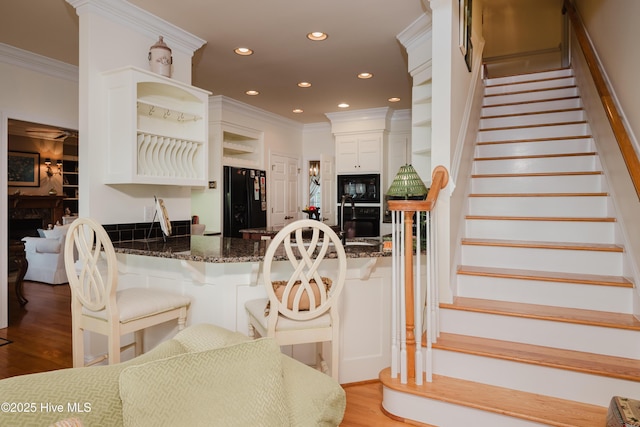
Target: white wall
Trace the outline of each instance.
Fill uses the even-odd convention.
[[[640,3],[636,0],[575,0],[574,2],[582,19],[610,85],[615,99],[618,104],[637,152],[640,152],[640,145],[637,140],[640,133],[640,87],[637,83],[638,68],[640,70],[640,58],[637,41],[640,36],[640,27],[636,21],[640,13]]]
[[[23,51],[0,43],[0,116],[0,158],[0,170],[7,171],[7,119],[10,118],[64,127],[77,130],[78,105],[77,68]],[[0,257],[0,328],[7,327],[7,280],[8,274],[7,257]],[[3,172],[0,176],[0,187],[5,189],[0,210],[0,226],[3,231],[0,235],[0,247],[7,248],[7,175]],[[10,298],[15,298],[12,290]]]
[[[81,108],[79,112],[79,133],[84,136],[79,147],[80,177],[79,212],[81,216],[91,216],[102,224],[144,221],[144,207],[152,205],[154,195],[163,198],[171,220],[183,220],[191,218],[190,187],[142,185],[105,185],[106,165],[104,161],[107,155],[105,104],[101,73],[126,66],[134,66],[148,70],[148,50],[157,40],[157,34],[164,34],[166,43],[172,48],[173,64],[173,78],[190,85],[191,80],[191,62],[192,52],[178,44],[181,30],[125,2],[115,0],[112,5],[115,9],[104,10],[102,5],[96,2],[80,2],[69,0],[70,4],[78,3],[79,25],[79,60],[80,68],[79,95]],[[91,173],[82,173],[83,169]]]

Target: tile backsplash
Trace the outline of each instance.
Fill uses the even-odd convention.
[[[139,223],[109,224],[103,225],[112,242],[138,240],[142,240],[148,238],[157,238],[162,237],[163,233],[158,222],[151,223],[149,222],[143,222]],[[171,221],[172,231],[172,236],[179,236],[190,235],[191,229],[191,220],[184,220],[182,221]]]

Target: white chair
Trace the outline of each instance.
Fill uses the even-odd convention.
[[[69,226],[65,243],[65,266],[71,291],[73,366],[77,367],[94,364],[108,358],[110,364],[119,363],[121,350],[135,345],[135,356],[142,354],[143,345],[142,341],[144,329],[171,320],[177,320],[179,330],[184,330],[190,298],[159,290],[143,288],[134,288],[117,291],[118,279],[117,259],[110,239],[102,226],[92,219],[86,218],[79,218]],[[108,339],[108,351],[106,355],[97,358],[86,364],[84,358],[84,330],[106,335]],[[135,342],[121,349],[121,336],[134,332]],[[74,250],[77,250],[78,262],[73,258]]]
[[[280,346],[308,343],[316,343],[316,359],[317,369],[327,372],[326,364],[322,358],[322,342],[331,341],[331,376],[338,381],[339,369],[339,325],[338,302],[344,284],[346,273],[346,255],[340,239],[331,228],[319,221],[306,219],[293,222],[283,228],[270,242],[265,255],[263,267],[264,281],[268,298],[248,301],[245,305],[249,320],[249,335],[255,337],[256,333],[264,337],[274,337]],[[330,290],[326,286],[317,284],[327,283],[327,277],[331,280]],[[274,284],[281,284],[278,291],[274,290]],[[325,257],[330,250],[332,259]],[[285,260],[274,265],[274,260]]]
[[[68,225],[61,226],[57,225],[52,230],[39,230],[43,237],[26,237],[22,238],[25,249],[25,256],[28,264],[28,268],[24,280],[40,282],[55,285],[66,283],[68,282],[64,264],[64,245],[66,234],[68,230]]]

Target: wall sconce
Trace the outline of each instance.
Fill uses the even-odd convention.
[[[55,172],[52,170],[51,165],[52,163],[50,158],[45,158],[44,164],[45,164],[47,168],[46,172],[47,176],[52,177],[52,176],[57,174],[62,175],[62,160],[58,160],[56,161],[57,171]]]
[[[320,162],[318,161],[310,161],[309,175],[313,177],[319,176],[317,175],[319,174]]]

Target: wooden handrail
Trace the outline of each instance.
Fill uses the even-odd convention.
[[[640,161],[629,136],[624,126],[624,124],[608,88],[602,72],[599,66],[595,52],[589,41],[585,28],[580,17],[573,4],[570,0],[564,0],[563,10],[567,12],[571,21],[577,39],[582,51],[591,74],[605,111],[629,173],[638,197],[640,200]]]
[[[407,363],[407,376],[410,378],[415,378],[415,354],[416,344],[414,330],[415,325],[414,320],[414,291],[413,284],[414,280],[413,269],[413,239],[409,238],[405,238],[404,249],[405,256],[404,261],[405,281],[404,285],[405,295],[405,316],[406,322],[405,329],[406,333]],[[432,211],[435,207],[441,189],[447,186],[449,178],[449,174],[446,168],[440,165],[435,168],[432,174],[432,184],[425,200],[389,200],[388,205],[390,211],[404,211],[405,236],[412,236],[413,232],[413,218],[416,211]]]

